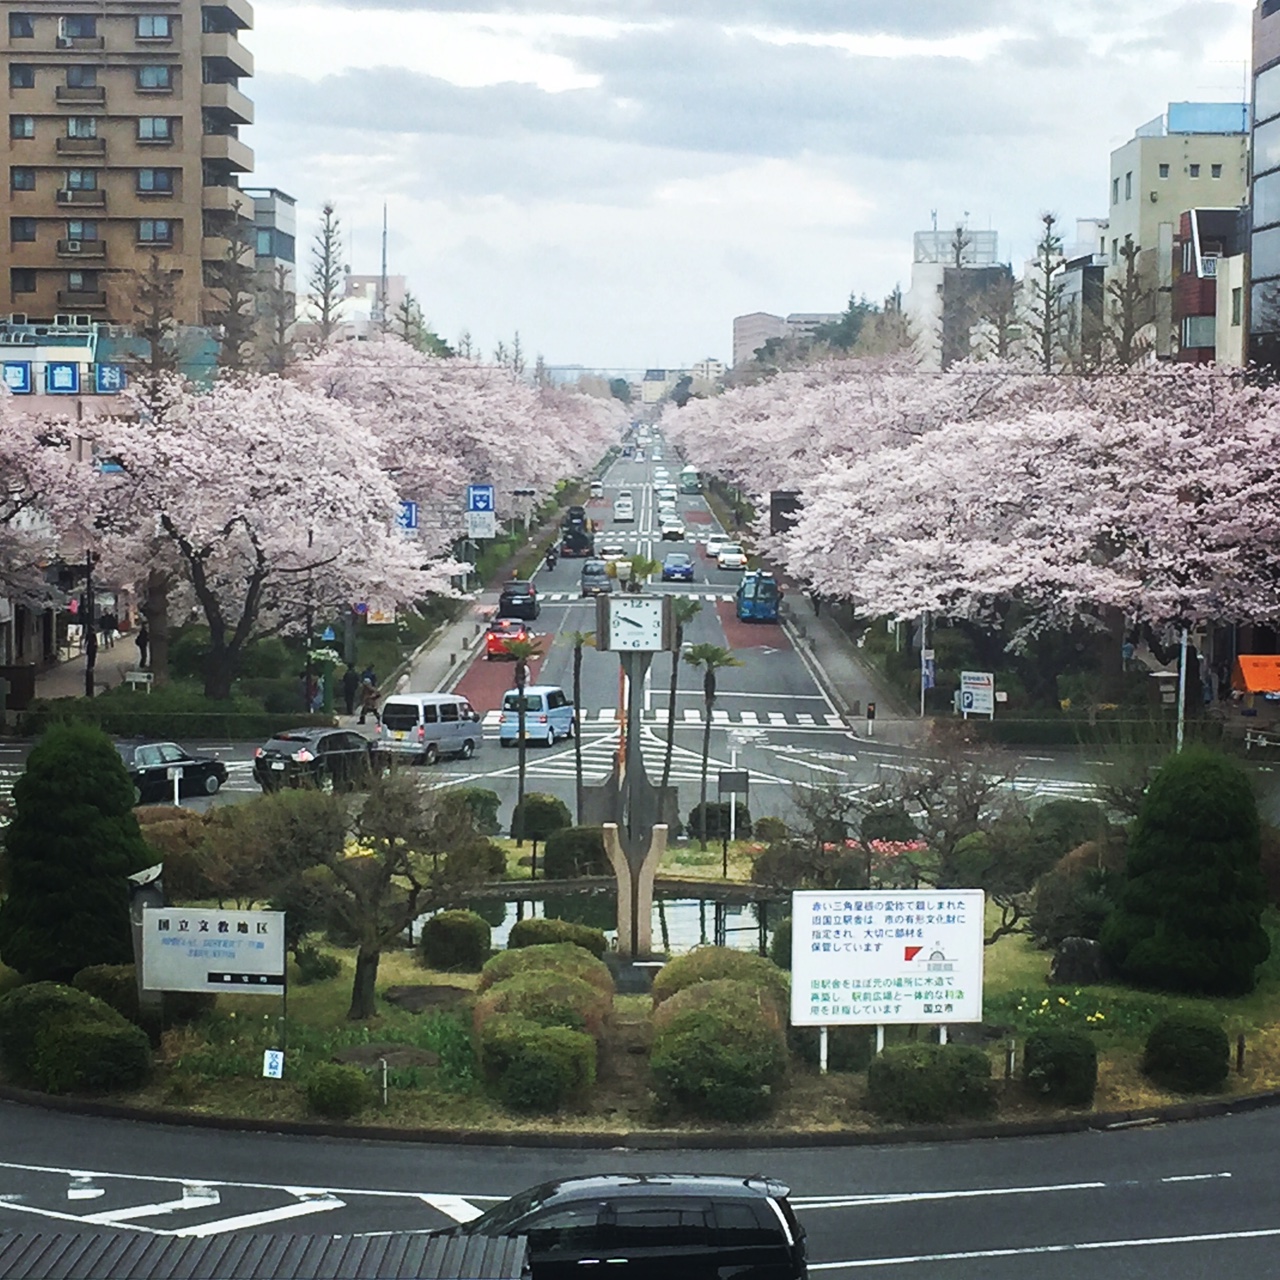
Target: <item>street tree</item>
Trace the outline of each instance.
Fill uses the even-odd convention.
[[[321,223],[315,235],[311,249],[311,269],[308,281],[309,288],[316,309],[319,343],[323,347],[332,336],[341,318],[345,276],[343,258],[344,247],[340,220],[333,202],[325,202],[321,210]]]
[[[580,826],[584,823],[585,792],[582,753],[581,715],[582,697],[581,678],[584,647],[595,647],[595,633],[575,630],[565,634],[564,639],[573,649],[572,683],[574,712],[575,804],[576,824]]]
[[[669,785],[673,758],[678,689],[681,657],[683,649],[685,629],[701,611],[701,603],[696,600],[678,596],[673,600],[672,609],[674,630],[668,698],[666,738],[660,788],[660,793],[664,795]]]
[[[980,293],[975,301],[975,312],[987,335],[987,355],[997,360],[1007,360],[1013,356],[1015,336],[1019,331],[1019,284],[1010,272],[999,276]]]
[[[296,318],[296,298],[289,268],[280,264],[267,273],[258,281],[258,295],[261,312],[258,337],[261,350],[261,365],[266,372],[280,374],[291,365],[295,357],[293,335]]]
[[[1049,374],[1057,370],[1061,362],[1065,323],[1063,296],[1065,287],[1060,275],[1063,262],[1063,244],[1057,229],[1057,216],[1047,212],[1040,216],[1043,230],[1036,247],[1035,266],[1032,274],[1029,328],[1036,360],[1043,372]]]
[[[243,372],[256,363],[255,342],[258,324],[257,311],[260,283],[255,263],[255,247],[252,228],[237,220],[220,231],[219,238],[224,244],[221,257],[207,264],[208,286],[211,303],[206,309],[206,320],[219,330],[218,364],[223,371]]]
[[[1111,358],[1121,369],[1129,369],[1148,354],[1150,344],[1142,338],[1143,331],[1152,319],[1152,288],[1139,269],[1140,247],[1127,233],[1119,251],[1124,267],[1123,275],[1108,282],[1105,293],[1107,311],[1106,334]]]
[[[521,821],[524,811],[527,757],[527,718],[526,689],[528,685],[531,661],[542,656],[541,640],[537,638],[522,640],[508,640],[505,647],[515,661],[514,681],[517,692],[517,728],[518,776],[517,799],[512,822],[512,834],[516,841],[517,848],[522,847],[525,835]]]
[[[544,842],[555,832],[573,825],[567,806],[558,798],[548,793],[528,793],[519,804],[513,818],[513,827],[532,842],[531,879],[537,879],[537,849],[539,842]]]
[[[707,833],[706,824],[708,777],[712,713],[717,691],[717,671],[732,666],[741,666],[741,662],[726,648],[708,643],[700,643],[692,646],[684,655],[684,661],[703,673],[703,696],[704,700],[700,798],[700,839],[702,851],[707,848]]]

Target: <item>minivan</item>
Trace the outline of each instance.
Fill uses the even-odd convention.
[[[465,698],[454,694],[432,693],[395,694],[386,698],[381,708],[381,721],[374,745],[376,750],[391,756],[409,757],[413,763],[434,765],[443,755],[470,759],[482,741],[480,717]]]
[[[631,499],[619,497],[613,504],[613,517],[616,522],[629,522],[634,521],[634,507]]]
[[[608,562],[602,559],[590,559],[584,562],[581,573],[581,595],[585,597],[611,594],[613,589],[613,580],[606,571]]]
[[[597,480],[591,482],[590,489],[590,496],[593,498],[602,498],[604,495],[604,486],[602,481]]]
[[[560,686],[532,685],[525,688],[525,738],[529,741],[540,741],[549,747],[559,740],[573,737],[575,730],[575,708]],[[501,746],[506,747],[516,744],[519,734],[519,691],[512,689],[503,696],[499,724],[499,738]]]

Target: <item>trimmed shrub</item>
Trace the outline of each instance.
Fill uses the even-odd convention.
[[[720,840],[728,835],[730,824],[730,805],[728,801],[706,801],[706,839]],[[734,826],[735,838],[748,838],[752,831],[752,821],[746,803],[734,800],[737,812]],[[690,835],[699,837],[703,834],[701,825],[703,804],[699,803],[690,812],[686,829]]]
[[[723,947],[703,946],[669,961],[655,976],[651,993],[656,1007],[683,990],[698,983],[723,979],[739,980],[769,991],[779,1009],[785,1012],[789,1008],[790,991],[788,975],[771,961],[752,953]]]
[[[321,1063],[314,1068],[306,1082],[305,1091],[308,1113],[331,1119],[347,1119],[356,1115],[374,1103],[376,1096],[375,1086],[365,1071],[353,1065],[330,1063]]]
[[[440,912],[428,919],[422,927],[420,945],[422,963],[430,970],[476,972],[482,968],[490,951],[491,933],[489,925],[476,913],[464,910],[450,910]]]
[[[513,837],[521,836],[531,841],[535,852],[538,844],[545,841],[556,831],[572,826],[572,818],[566,805],[559,798],[549,794],[533,792],[526,795],[522,803],[517,805],[513,813],[511,828]]]
[[[1230,1047],[1228,1037],[1220,1022],[1207,1015],[1194,1013],[1176,1013],[1166,1016],[1153,1026],[1148,1036],[1141,1065],[1144,1074],[1160,1086],[1182,1093],[1210,1092],[1221,1087],[1228,1075]]]
[[[504,847],[487,838],[474,837],[449,850],[444,857],[445,879],[455,883],[486,880],[501,880],[507,873],[507,855]]]
[[[753,834],[756,840],[766,843],[786,839],[790,833],[786,823],[782,819],[772,816],[765,816],[760,818],[755,822]]]
[[[721,979],[697,984],[667,999],[654,1014],[655,1035],[649,1061],[658,1097],[698,1115],[718,1119],[748,1119],[768,1113],[787,1080],[788,1058],[782,1015],[768,992],[749,982]]]
[[[874,1055],[875,1034],[873,1028],[860,1026],[833,1026],[828,1029],[828,1067],[829,1071],[856,1073],[867,1069]],[[792,1027],[788,1033],[788,1046],[801,1060],[812,1066],[818,1066],[820,1057],[819,1027]]]
[[[527,918],[514,924],[509,933],[508,949],[517,949],[538,945],[568,942],[576,945],[601,958],[607,949],[607,941],[602,931],[562,920],[547,918]]]
[[[38,982],[21,986],[0,999],[0,1060],[11,1075],[18,1079],[31,1080],[38,1035],[45,1025],[61,1022],[81,1023],[96,1020],[112,1024],[121,1016],[106,1003],[82,991],[52,982]]]
[[[575,1095],[581,1095],[594,1084],[596,1073],[596,1043],[588,1034],[562,1026],[543,1026],[514,1015],[502,1015],[487,1021],[479,1036],[479,1061],[481,1073],[500,1102],[514,1111],[553,1112]]]
[[[132,1023],[140,1026],[157,1042],[162,1027],[190,1023],[212,1012],[216,1006],[216,995],[212,993],[192,992],[162,992],[160,1007],[143,1008],[139,1000],[135,965],[90,965],[77,973],[72,980],[73,987],[101,1000]]]
[[[473,1026],[481,1035],[487,1022],[500,1015],[513,1015],[542,1026],[563,1026],[588,1032],[596,1041],[602,1037],[605,1020],[612,1009],[612,996],[582,978],[548,969],[540,969],[517,974],[491,987],[476,1000],[473,1012]]]
[[[792,954],[792,922],[790,917],[786,917],[776,926],[769,944],[769,958],[779,968],[787,971],[791,970]]]
[[[105,1018],[95,1011],[94,1015],[48,1019],[38,1029],[35,1037],[30,1076],[36,1087],[47,1093],[100,1093],[135,1090],[145,1084],[150,1075],[152,1063],[150,1042],[144,1030],[113,1011]]]
[[[295,953],[299,985],[311,985],[330,980],[338,976],[342,969],[342,964],[340,959],[312,945],[301,945]]]
[[[889,1048],[875,1058],[868,1068],[867,1104],[871,1110],[886,1120],[904,1123],[928,1123],[989,1117],[996,1110],[996,1097],[990,1075],[990,1059],[980,1049],[969,1046],[919,1043]]]
[[[543,868],[547,879],[556,880],[595,876],[610,876],[612,872],[604,846],[602,827],[572,827],[561,828],[547,837],[543,852]]]
[[[1026,1040],[1022,1070],[1023,1083],[1047,1102],[1064,1106],[1088,1106],[1093,1102],[1097,1081],[1097,1049],[1091,1038],[1082,1032],[1063,1028],[1046,1028],[1032,1032]]]
[[[475,787],[453,789],[448,794],[453,802],[464,806],[470,810],[475,830],[479,833],[487,836],[498,835],[501,830],[499,815],[501,801],[498,793],[490,789]]]
[[[521,973],[548,970],[573,976],[588,982],[606,995],[612,997],[614,990],[613,978],[606,964],[583,948],[571,943],[554,943],[537,945],[499,952],[488,961],[481,972],[477,988],[480,993]]]

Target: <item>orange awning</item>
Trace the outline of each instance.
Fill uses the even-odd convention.
[[[1280,655],[1270,654],[1266,655],[1242,655],[1236,660],[1232,681],[1232,689],[1247,693],[1280,693]]]

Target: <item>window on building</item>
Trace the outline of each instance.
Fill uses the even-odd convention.
[[[169,169],[159,169],[145,168],[138,170],[136,190],[142,193],[172,193],[174,171]]]
[[[35,293],[36,289],[36,271],[25,268],[13,268],[10,274],[12,295]]]
[[[1218,179],[1222,178],[1223,166],[1219,163],[1211,164],[1211,178]]]
[[[1254,96],[1255,124],[1269,119],[1280,114],[1280,67],[1273,67],[1258,75],[1254,82]]]
[[[170,15],[154,14],[156,15],[139,15],[137,19],[136,34],[138,39],[170,39],[172,35],[172,19]]]
[[[1112,190],[1112,204],[1119,204],[1120,179],[1117,177],[1113,179]]]
[[[11,242],[15,243],[24,242],[35,242],[37,233],[37,222],[35,218],[19,217],[10,219]]]
[[[76,15],[66,15],[61,18],[59,32],[63,37],[71,39],[84,39],[95,38],[97,34],[96,25],[96,16],[83,14]]]
[[[1125,178],[1125,200],[1127,201],[1132,198],[1133,175],[1131,171],[1126,173]]]
[[[94,271],[72,270],[67,273],[67,288],[70,293],[92,293],[98,291],[98,273]]]
[[[137,136],[140,141],[153,142],[167,142],[172,140],[172,120],[168,117],[140,117],[137,123]]]
[[[1197,179],[1200,177],[1201,165],[1197,163],[1193,163],[1188,165],[1188,173],[1190,178]]]
[[[1161,163],[1158,167],[1158,173],[1160,180],[1168,179],[1170,175],[1170,165],[1167,163]]]
[[[1243,298],[1243,287],[1232,288],[1231,297],[1231,325],[1236,328],[1242,324]]]
[[[97,121],[95,117],[70,117],[67,121],[67,137],[74,138],[90,139],[97,137]]]
[[[1111,261],[1112,265],[1117,265],[1119,261],[1119,240],[1113,237],[1111,244]]]
[[[11,12],[8,19],[9,35],[11,39],[34,38],[34,22],[31,14]]]
[[[92,88],[97,86],[97,67],[90,65],[74,65],[67,68],[66,84],[69,88]]]
[[[67,221],[67,239],[82,241],[97,241],[99,237],[99,226],[97,221],[76,219]]]
[[[35,76],[34,67],[28,64],[16,64],[10,64],[9,73],[9,83],[11,88],[33,88],[35,84]]]
[[[1184,318],[1182,324],[1182,340],[1181,344],[1184,349],[1214,348],[1216,339],[1216,318],[1212,316],[1190,316]]]
[[[11,167],[11,190],[16,191],[30,191],[35,190],[36,183],[35,176],[35,169],[28,167]]]
[[[67,173],[67,189],[91,191],[97,189],[97,181],[98,171],[93,169],[69,169]]]
[[[165,219],[141,219],[138,225],[138,243],[145,243],[168,244],[172,243],[172,221]]]
[[[24,139],[35,138],[35,120],[33,116],[19,115],[11,115],[10,120],[10,137],[16,139]]]
[[[173,85],[173,68],[165,64],[147,64],[136,68],[136,83],[138,88],[144,90],[170,90]]]

